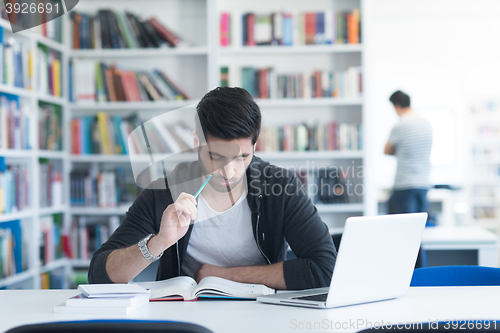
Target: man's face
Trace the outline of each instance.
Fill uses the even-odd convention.
[[[229,192],[235,189],[243,180],[247,169],[253,157],[254,149],[251,138],[233,140],[229,141],[211,137],[207,137],[207,144],[198,148],[198,157],[205,175],[212,174],[212,177],[209,182],[212,188],[219,192]],[[197,137],[195,134],[195,148],[196,146]]]

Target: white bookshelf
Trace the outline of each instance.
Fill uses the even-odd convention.
[[[68,203],[63,195],[63,205],[55,207],[41,207],[39,198],[40,188],[39,159],[43,158],[57,161],[61,166],[63,186],[63,192],[67,194],[68,180],[68,168],[69,156],[66,152],[64,141],[62,151],[39,150],[39,102],[60,105],[63,125],[67,116],[67,90],[64,79],[61,83],[63,97],[56,97],[43,94],[38,91],[38,72],[39,60],[36,56],[36,51],[39,44],[44,46],[61,54],[61,71],[64,78],[67,59],[68,50],[64,43],[60,43],[45,37],[41,36],[32,29],[19,32],[14,34],[11,30],[10,23],[4,19],[0,19],[0,25],[4,32],[4,39],[11,37],[22,42],[23,46],[31,50],[32,54],[33,67],[32,86],[31,90],[16,87],[0,83],[0,92],[18,96],[22,103],[29,106],[34,119],[35,128],[30,128],[33,132],[32,149],[28,150],[6,149],[0,149],[0,156],[5,157],[7,164],[16,163],[21,163],[27,166],[29,180],[29,208],[24,210],[0,215],[0,224],[6,222],[14,220],[20,220],[27,226],[22,230],[27,246],[23,246],[22,251],[28,266],[25,271],[5,278],[0,278],[0,288],[18,288],[39,289],[41,285],[40,274],[62,269],[67,273],[69,272],[69,262],[65,259],[60,259],[41,266],[40,259],[40,220],[43,216],[62,213],[64,218],[68,218],[69,208]],[[68,136],[65,131],[63,137]],[[58,19],[64,20],[65,16]]]
[[[471,127],[469,153],[468,187],[470,208],[469,220],[469,224],[483,227],[500,234],[500,141],[495,133],[500,132],[500,103],[496,98],[489,101],[485,100],[476,102],[471,105],[469,119],[469,123]]]
[[[219,47],[219,16],[222,11],[232,12],[233,36],[241,36],[238,31],[242,13],[249,11],[265,13],[293,7],[300,11],[318,11],[326,9],[352,10],[357,7],[363,12],[363,0],[318,0],[310,1],[286,0],[249,2],[228,0],[183,0],[161,1],[147,0],[139,2],[110,0],[80,2],[75,10],[79,12],[94,13],[101,8],[110,8],[114,10],[128,10],[144,17],[156,16],[188,42],[188,46],[178,48],[98,50],[73,50],[69,17],[63,16],[65,24],[64,45],[25,32],[21,33],[35,45],[40,42],[61,52],[64,56],[64,97],[41,96],[36,92],[0,85],[0,91],[11,92],[32,100],[34,106],[40,101],[59,104],[65,110],[63,119],[64,137],[71,138],[70,121],[74,116],[93,115],[100,111],[126,115],[136,111],[148,116],[183,107],[196,105],[201,97],[220,83],[220,66],[227,64],[233,68],[241,66],[278,66],[285,70],[310,70],[314,69],[327,70],[345,69],[349,66],[363,66],[365,54],[364,45],[326,45],[250,47],[235,46],[231,47]],[[117,64],[119,68],[138,70],[157,68],[165,69],[172,77],[192,98],[187,101],[159,102],[134,102],[92,103],[68,102],[68,62],[72,59],[89,59]],[[364,98],[256,99],[264,117],[264,124],[294,123],[309,120],[366,123]],[[71,170],[93,165],[101,168],[113,164],[130,165],[130,155],[71,155],[71,141],[66,139],[64,152],[34,151],[0,151],[0,156],[26,159],[35,171],[39,157],[61,160],[64,166],[64,191],[69,195],[69,175]],[[313,160],[317,166],[366,166],[366,150],[352,151],[256,152],[256,155],[275,164],[291,167],[300,167]],[[11,215],[16,218],[31,219],[36,226],[41,216],[61,211],[69,224],[74,216],[106,217],[113,216],[124,216],[130,204],[111,208],[87,207],[69,207],[67,201],[64,207],[46,208],[41,209],[35,205],[31,210]],[[354,215],[373,214],[364,198],[359,202],[347,204],[318,204],[316,208],[331,230],[341,230],[346,217]],[[34,289],[40,287],[39,273],[61,268],[88,268],[89,260],[58,260],[43,267],[32,265],[30,270],[19,278],[24,281],[32,280]],[[198,155],[192,153],[169,157],[170,162],[195,161]],[[33,232],[34,247],[29,251],[33,261],[38,254],[37,234],[39,225]],[[31,202],[38,205],[37,191],[39,179],[35,176],[36,180]],[[133,156],[138,161],[150,161],[150,156]],[[17,279],[6,280],[9,285],[18,284]],[[11,217],[0,215],[0,221]],[[362,185],[369,187],[365,178]],[[367,140],[363,132],[365,148]]]

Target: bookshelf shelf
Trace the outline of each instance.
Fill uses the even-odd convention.
[[[40,101],[42,101],[54,104],[62,105],[66,104],[66,99],[59,97],[49,95],[37,94],[37,99]]]
[[[71,107],[73,111],[123,111],[146,110],[169,110],[184,107],[195,104],[199,101],[195,100],[188,100],[186,101],[176,101],[154,102],[155,101],[147,102],[121,102],[99,103],[72,103]]]
[[[105,208],[97,207],[71,207],[70,211],[72,215],[125,215],[125,214],[128,210],[131,204],[127,205],[123,205],[118,207]]]
[[[64,52],[67,51],[67,47],[65,45],[46,37],[42,36],[37,36],[35,40],[39,43],[40,43],[52,49],[60,52]]]
[[[33,150],[15,149],[0,149],[0,156],[5,157],[25,158],[31,158],[33,155]]]
[[[41,158],[56,159],[63,159],[67,157],[67,154],[63,151],[55,151],[43,150],[39,150],[37,155]]]
[[[31,269],[24,272],[11,276],[7,277],[3,279],[0,279],[0,288],[5,287],[25,281],[29,279],[33,278],[36,273],[36,271],[32,269]]]
[[[177,47],[175,48],[152,48],[130,49],[112,49],[70,50],[70,56],[74,58],[146,58],[144,57],[153,58],[160,58],[170,56],[189,56],[208,55],[208,47]]]
[[[316,207],[320,213],[356,213],[356,212],[360,213],[364,211],[364,205],[362,204],[317,204]]]
[[[0,92],[6,93],[9,94],[17,95],[21,97],[25,97],[30,98],[33,96],[33,91],[28,90],[23,88],[20,88],[13,86],[2,84],[0,84]]]
[[[257,104],[261,107],[309,107],[332,106],[360,106],[364,103],[362,98],[312,98],[308,99],[296,98],[289,98],[287,99],[256,99]]]
[[[289,55],[298,54],[309,54],[332,53],[346,53],[361,52],[363,49],[362,44],[337,44],[332,45],[311,45],[289,46],[252,46],[230,47],[219,47],[219,55],[257,55],[280,54],[285,54]]]
[[[59,258],[61,259],[57,259],[45,265],[40,267],[40,273],[50,272],[50,271],[66,267],[67,266],[69,262],[67,258]]]
[[[74,267],[78,267],[87,268],[90,264],[91,259],[71,259],[71,265]]]
[[[3,222],[21,219],[31,218],[35,215],[33,210],[25,210],[23,211],[16,212],[14,213],[0,214],[0,223]]]
[[[56,207],[43,207],[39,209],[40,216],[41,215],[49,215],[61,213],[65,213],[67,211],[67,207],[65,206],[58,206]]]

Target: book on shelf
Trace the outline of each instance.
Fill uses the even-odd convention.
[[[68,284],[66,280],[66,275],[63,268],[48,272],[45,272],[40,275],[41,285],[41,289],[68,289]]]
[[[62,96],[62,57],[61,53],[41,44],[38,44],[37,53],[37,58],[39,62],[37,69],[38,69],[38,91],[42,94],[58,97]]]
[[[0,157],[0,214],[9,213],[13,213],[24,210],[29,208],[29,191],[30,187],[28,167],[26,164],[16,163],[9,163],[7,164],[4,157]]]
[[[107,218],[103,218],[102,216],[73,216],[72,224],[71,227],[69,247],[71,248],[71,258],[88,260],[88,259],[92,258],[93,254],[111,235],[118,227],[120,220],[118,216],[111,216]]]
[[[246,299],[255,299],[259,296],[270,294],[274,294],[275,290],[264,285],[260,284],[249,284],[236,282],[217,277],[210,276],[204,278],[198,283],[192,278],[188,276],[180,276],[165,280],[152,282],[141,282],[137,284],[151,291],[150,300],[155,301],[163,301],[176,300],[193,301],[199,298],[223,298]]]
[[[154,17],[145,19],[133,13],[127,11],[123,12],[106,9],[101,9],[94,15],[86,13],[71,11],[72,43],[73,49],[127,49],[146,48],[175,47],[184,44],[183,40],[171,29]]]
[[[8,277],[25,271],[28,267],[28,260],[27,255],[30,242],[27,239],[27,230],[29,227],[26,222],[28,221],[14,220],[0,223],[0,278]]]
[[[19,98],[19,96],[10,94],[0,93],[0,149],[32,149],[32,143],[34,139],[34,134],[35,118],[30,109],[30,104]]]
[[[286,46],[301,45],[349,44],[359,44],[361,40],[361,16],[359,8],[355,8],[351,11],[329,10],[314,12],[274,12],[265,14],[247,13],[243,14],[241,19],[242,29],[242,45],[247,46],[278,45]],[[220,34],[220,46],[230,46],[232,41],[230,34],[232,21],[230,12],[221,12],[219,24]]]
[[[86,59],[74,59],[71,64],[71,73],[70,77],[71,87],[71,100],[77,102],[113,102],[126,101],[130,102],[149,101],[169,101],[188,100],[189,96],[161,69],[156,69],[148,71],[137,71],[121,69],[112,63],[110,65]]]
[[[254,98],[271,99],[294,98],[319,98],[323,97],[336,98],[356,98],[362,96],[362,69],[358,66],[353,66],[343,70],[327,71],[315,70],[312,72],[302,72],[282,74],[276,72],[274,68],[241,67],[241,87],[247,90]],[[221,85],[235,85],[229,80],[231,68],[222,65],[221,70]]]
[[[349,123],[339,123],[335,121],[326,123],[318,123],[314,125],[310,125],[303,123],[295,125],[287,124],[280,126],[262,126],[260,135],[257,141],[256,151],[274,152],[279,151],[360,151],[362,148],[362,128],[361,124]]]
[[[62,134],[62,110],[60,105],[51,104],[42,102],[39,102],[40,115],[39,124],[39,149],[43,150],[58,151],[63,151]]]
[[[79,154],[127,155],[135,155],[148,154],[149,151],[146,146],[142,131],[134,131],[143,123],[137,114],[134,113],[128,116],[110,115],[100,111],[96,116],[87,116],[75,118],[71,121],[72,137],[72,154],[81,155]],[[160,121],[153,121],[144,123],[152,153],[171,154],[179,153],[193,148],[192,135],[192,130],[181,123],[170,125],[168,126]]]
[[[0,51],[2,51],[0,55],[1,77],[2,83],[7,85],[30,90],[34,87],[32,87],[33,74],[31,70],[33,63],[33,58],[32,51],[29,49],[28,44],[16,38],[11,37],[7,38],[4,34],[4,29],[0,26]]]
[[[40,198],[40,207],[58,207],[63,205],[63,197],[62,168],[61,161],[54,161],[50,159],[40,158],[39,161],[40,185],[39,200]]]
[[[140,193],[140,188],[136,185],[132,169],[118,166],[114,169],[109,169],[100,171],[93,167],[84,170],[80,169],[73,169],[70,175],[70,200],[71,206],[90,207],[99,207],[103,208],[110,207],[117,207],[121,205],[128,205],[135,200]]]
[[[15,25],[20,29],[29,29],[29,34],[37,35],[51,39],[62,44],[63,26],[62,18],[57,17],[42,24],[38,24],[45,21],[46,14],[49,10],[55,12],[58,8],[62,11],[61,5],[60,1],[57,9],[56,3],[49,0],[35,2],[39,5],[43,3],[44,7],[43,10],[30,11],[29,15],[22,15],[21,11],[11,11],[11,13],[7,13],[5,6],[2,4],[0,11],[0,17]],[[26,1],[16,0],[9,0],[13,7],[23,5]]]
[[[40,217],[40,247],[39,251],[41,264],[45,265],[54,261],[70,255],[69,250],[70,250],[67,246],[69,235],[69,231],[64,229],[63,220],[63,216],[62,212],[57,214],[47,215]]]

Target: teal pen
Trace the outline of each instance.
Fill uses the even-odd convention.
[[[211,173],[207,178],[206,180],[199,189],[194,196],[196,198],[198,197],[201,192],[208,183],[212,176]]]

